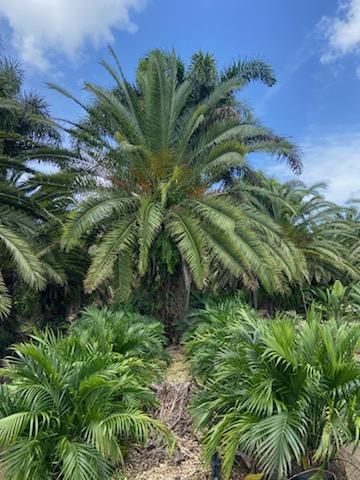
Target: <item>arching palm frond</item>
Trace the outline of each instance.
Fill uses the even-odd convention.
[[[347,282],[352,282],[358,280],[360,274],[359,265],[359,246],[360,238],[355,219],[351,218],[351,208],[338,206],[326,200],[320,190],[324,185],[315,185],[308,188],[298,184],[281,184],[273,180],[269,180],[259,176],[253,184],[249,182],[246,194],[241,187],[237,190],[239,195],[246,195],[250,202],[254,203],[257,207],[270,214],[273,219],[280,227],[283,233],[302,254],[307,266],[308,276],[307,281],[311,284],[326,284],[339,278]],[[233,185],[233,190],[236,195],[237,186]]]

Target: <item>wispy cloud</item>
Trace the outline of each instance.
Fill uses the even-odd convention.
[[[291,56],[288,61],[277,75],[278,79],[277,83],[269,89],[266,92],[255,104],[255,110],[259,116],[267,113],[268,106],[273,99],[285,85],[289,83],[293,77],[298,71],[312,56],[316,54],[316,49],[313,48],[313,45],[316,40],[314,32],[310,32],[303,40],[299,47],[295,51],[291,53]]]
[[[41,70],[47,70],[58,54],[64,55],[73,61],[77,59],[86,42],[91,42],[96,48],[113,40],[113,29],[120,29],[135,33],[137,28],[130,18],[131,10],[141,10],[148,0],[8,0],[0,0],[0,16],[7,21],[12,33],[12,41],[21,59],[26,63]]]
[[[309,136],[302,142],[301,146],[304,156],[304,172],[299,178],[308,185],[323,182],[327,183],[326,197],[331,200],[338,203],[344,203],[351,198],[359,197],[360,193],[360,130],[346,133],[341,127],[320,135],[314,134]],[[283,180],[293,178],[289,173],[288,167],[282,164],[275,164],[266,169],[270,174]]]
[[[329,63],[347,54],[353,53],[360,54],[360,0],[341,0],[339,4],[337,15],[333,17],[325,16],[321,19],[319,26],[327,41],[326,49],[321,56],[322,63]]]

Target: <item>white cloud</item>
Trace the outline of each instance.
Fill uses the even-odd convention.
[[[351,198],[360,197],[360,133],[343,133],[340,128],[336,131],[327,133],[323,135],[310,136],[303,142],[301,146],[303,153],[303,161],[304,165],[303,174],[298,178],[308,185],[326,181],[328,185],[325,195],[330,200],[339,203],[344,203]],[[294,178],[289,173],[288,167],[281,164],[276,164],[266,170],[272,175],[284,179]]]
[[[333,17],[324,16],[319,24],[322,31],[323,31],[328,42],[327,48],[321,57],[321,60],[324,64],[330,62],[338,58],[343,55],[350,53],[359,53],[360,49],[360,0],[345,0],[340,2],[337,16]]]
[[[86,42],[90,42],[96,47],[109,43],[113,40],[113,29],[120,29],[135,33],[137,27],[130,19],[131,10],[141,10],[145,5],[147,0],[0,0],[0,15],[6,19],[12,31],[12,41],[23,61],[42,70],[49,68],[51,61],[57,55],[62,54],[74,61],[78,58],[79,52],[84,46]]]

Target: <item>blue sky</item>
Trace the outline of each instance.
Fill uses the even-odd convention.
[[[212,52],[221,67],[238,58],[260,57],[273,65],[279,81],[273,89],[257,83],[241,93],[241,97],[247,100],[263,123],[279,133],[290,137],[300,146],[304,155],[304,172],[301,177],[306,183],[328,182],[327,196],[334,201],[343,202],[350,197],[360,196],[360,0],[99,0],[0,0],[0,35],[7,50],[24,62],[27,74],[26,86],[43,94],[47,99],[55,116],[75,119],[79,113],[73,105],[46,88],[45,81],[55,82],[82,96],[81,85],[83,79],[109,85],[108,79],[97,62],[107,55],[106,46],[110,42],[117,51],[125,71],[131,77],[139,57],[151,48],[158,47],[169,49],[173,48],[187,61],[193,52],[200,49]],[[256,166],[279,178],[292,178],[291,174],[286,166],[265,156],[249,158]]]

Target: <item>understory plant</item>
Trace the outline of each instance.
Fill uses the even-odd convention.
[[[250,455],[254,460],[257,469],[269,476],[280,478],[290,475],[295,465],[325,467],[335,458],[340,449],[351,444],[358,445],[360,429],[360,367],[356,354],[360,344],[360,326],[356,323],[339,323],[334,320],[322,321],[321,314],[316,308],[310,310],[305,320],[288,316],[277,317],[273,320],[261,318],[255,312],[237,305],[228,305],[207,311],[207,322],[200,322],[185,343],[195,373],[201,386],[194,401],[193,412],[199,429],[205,433],[204,440],[205,457],[209,462],[215,453],[220,454],[224,477],[229,478],[238,454]]]
[[[349,285],[344,285],[337,279],[334,284],[322,289],[318,288],[312,291],[312,300],[316,300],[317,304],[327,318],[332,318],[337,321],[356,321],[360,315],[360,281]]]
[[[96,345],[82,341],[73,334],[62,338],[49,330],[28,342],[14,346],[13,355],[6,359],[1,374],[8,382],[1,386],[0,421],[1,468],[7,480],[41,480],[45,479],[80,480],[99,480],[110,479],[115,466],[123,462],[129,443],[145,444],[152,435],[161,436],[165,442],[171,442],[171,437],[164,425],[146,413],[146,409],[155,403],[153,395],[144,382],[144,378],[137,375],[137,358],[120,354],[107,349],[100,350]]]
[[[151,318],[132,311],[124,309],[120,310],[112,310],[107,307],[98,308],[94,307],[88,307],[82,313],[76,321],[71,325],[71,332],[84,342],[91,343],[97,347],[100,351],[112,351],[122,355],[127,358],[137,359],[138,373],[142,372],[147,382],[149,381],[149,375],[157,377],[163,369],[164,362],[168,361],[168,355],[164,347],[166,343],[163,324]]]

